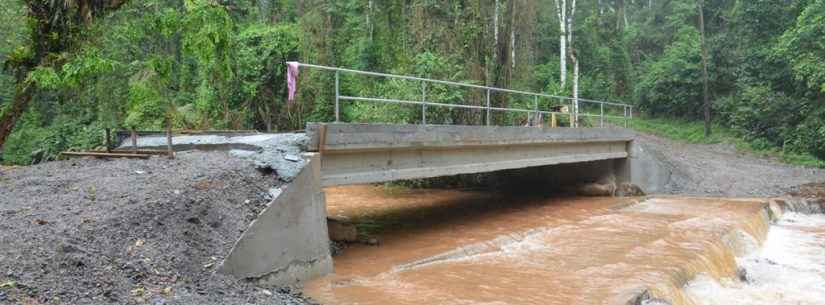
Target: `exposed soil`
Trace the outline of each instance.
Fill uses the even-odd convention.
[[[791,165],[774,160],[739,151],[730,144],[693,144],[666,139],[646,134],[639,134],[637,142],[654,151],[673,173],[666,189],[665,193],[708,196],[761,197],[779,196],[798,190],[800,185],[811,183],[825,183],[825,170]]]
[[[214,272],[216,268],[248,225],[272,198],[267,190],[281,183],[277,173],[265,174],[256,170],[252,163],[231,156],[225,152],[181,152],[174,161],[161,156],[146,160],[115,160],[83,159],[60,161],[0,171],[0,304],[306,304],[305,300],[286,291],[268,291]]]
[[[795,190],[789,193],[789,195],[806,198],[820,199],[825,200],[825,181],[820,183],[811,183],[800,186]]]

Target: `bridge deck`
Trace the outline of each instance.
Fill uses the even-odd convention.
[[[309,124],[307,130],[310,140],[309,150],[322,152],[321,181],[324,186],[371,183],[405,179],[411,179],[484,172],[551,165],[628,158],[628,145],[633,139],[633,132],[625,129],[585,128],[551,128],[483,126],[407,125],[387,125],[334,123],[330,124]]]

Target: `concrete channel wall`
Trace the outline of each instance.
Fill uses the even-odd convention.
[[[320,186],[320,156],[316,152],[303,155],[307,163],[294,180],[270,204],[249,227],[235,245],[230,254],[223,262],[220,271],[240,278],[253,280],[260,286],[276,286],[291,285],[332,272],[332,262],[330,254],[326,218],[325,198]]]

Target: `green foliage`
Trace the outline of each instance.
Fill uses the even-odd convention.
[[[36,69],[30,72],[27,78],[27,82],[34,84],[43,89],[55,89],[61,86],[62,82],[62,79],[54,69],[50,67],[37,67]]]
[[[297,57],[299,48],[301,44],[301,34],[299,28],[293,24],[266,25],[253,23],[244,28],[238,36],[238,43],[241,47],[234,58],[237,62],[237,75],[240,86],[238,95],[243,105],[254,110],[254,115],[261,124],[260,128],[271,131],[279,114],[284,115],[287,104],[285,100],[286,90],[285,73],[286,69],[285,62]]]
[[[786,31],[779,41],[777,48],[778,53],[789,60],[795,75],[797,79],[805,81],[810,88],[825,94],[825,40],[822,39],[825,35],[825,0],[816,0],[806,6],[797,20],[796,24]]]
[[[55,160],[62,151],[74,149],[89,149],[101,146],[104,140],[103,126],[87,118],[81,120],[68,116],[59,116],[48,124],[44,124],[43,118],[34,111],[30,111],[22,118],[19,129],[9,137],[3,151],[3,163],[27,165],[32,163],[33,154],[41,154],[41,161]]]
[[[498,28],[493,28],[495,9],[493,1],[451,1],[411,0],[361,1],[346,0],[266,1],[164,0],[131,1],[89,25],[79,26],[80,18],[58,18],[74,14],[72,1],[49,6],[61,32],[35,32],[40,24],[28,19],[24,1],[0,0],[0,57],[6,72],[0,76],[0,114],[14,95],[18,76],[37,87],[30,109],[6,146],[6,162],[27,163],[31,150],[93,146],[96,128],[162,129],[169,120],[175,128],[206,129],[230,128],[281,131],[302,129],[307,121],[330,121],[334,119],[334,73],[301,69],[297,99],[292,103],[286,102],[285,61],[295,61],[504,87],[568,96],[572,94],[572,63],[568,63],[567,85],[560,86],[558,24],[553,2],[532,0],[512,2],[504,1],[499,9]],[[825,0],[730,0],[705,2],[706,33],[710,58],[710,93],[714,106],[715,132],[732,132],[759,151],[781,149],[783,158],[804,162],[825,157],[825,39]],[[696,0],[625,1],[626,23],[619,17],[613,1],[580,1],[577,8],[573,47],[580,62],[580,95],[585,98],[633,103],[647,115],[690,120],[698,118],[703,100]],[[421,83],[345,74],[341,74],[341,95],[419,101],[422,97]],[[421,106],[343,101],[342,120],[362,122],[418,123],[421,119]],[[485,91],[426,84],[426,100],[435,103],[485,105]],[[479,124],[485,119],[482,111],[427,106],[428,124]],[[692,123],[650,124],[674,137],[714,143],[722,138],[702,139]],[[534,99],[508,94],[492,94],[491,105],[533,109]],[[526,124],[525,113],[493,114],[495,124]],[[42,55],[46,64],[14,76],[18,68]],[[59,51],[39,51],[37,42],[60,42]],[[551,99],[538,99],[540,110],[563,102]],[[582,110],[597,114],[599,109],[584,105]],[[508,35],[515,34],[512,51]],[[583,119],[581,123],[595,125],[594,120]],[[60,139],[55,132],[64,131],[68,134]]]
[[[699,33],[693,28],[684,28],[676,37],[675,41],[665,49],[664,54],[658,59],[647,67],[636,90],[640,108],[653,114],[684,117],[689,118],[698,118],[702,108],[701,53],[699,45]]]
[[[421,123],[421,106],[367,102],[356,102],[344,108],[344,114],[348,121],[363,122],[378,122],[404,124]],[[373,79],[353,79],[346,83],[348,88],[355,88],[358,96],[395,99],[409,101],[418,101],[422,99],[422,84],[418,82],[395,79],[382,79],[377,82]],[[410,72],[401,69],[391,72],[395,74],[408,75],[414,75],[422,77],[447,80],[462,81],[463,77],[463,70],[453,59],[430,52],[424,52],[414,56]],[[427,102],[446,104],[462,104],[465,99],[465,94],[455,86],[427,83],[424,90]],[[463,121],[466,113],[454,108],[431,106],[427,111],[428,123],[447,124]]]

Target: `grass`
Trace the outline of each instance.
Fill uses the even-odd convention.
[[[634,117],[629,127],[638,131],[670,139],[685,141],[689,143],[704,144],[713,144],[722,143],[734,145],[738,150],[755,154],[759,156],[775,158],[785,163],[810,167],[825,168],[825,161],[806,153],[790,152],[767,141],[758,139],[754,140],[747,139],[732,129],[717,125],[713,125],[711,129],[711,136],[707,138],[704,135],[704,123],[700,121],[690,121],[675,119],[651,118],[638,118]]]

